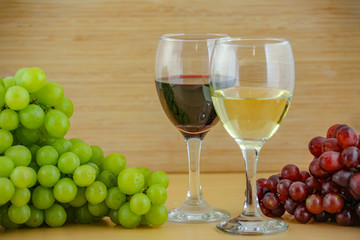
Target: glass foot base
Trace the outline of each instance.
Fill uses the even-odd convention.
[[[211,206],[206,203],[199,205],[190,205],[185,203],[177,208],[169,211],[168,217],[168,221],[172,222],[187,223],[200,223],[213,222],[222,220],[226,219],[230,217],[230,213],[224,210],[218,209]]]
[[[217,224],[217,228],[222,231],[227,232],[232,234],[243,235],[252,235],[269,234],[282,232],[288,230],[288,224],[284,222],[269,218],[255,217],[251,218],[247,217],[240,216],[226,221],[221,222]]]

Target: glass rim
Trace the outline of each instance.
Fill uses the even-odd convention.
[[[216,44],[224,44],[237,46],[241,47],[242,46],[246,47],[251,46],[255,46],[274,45],[283,45],[290,44],[289,40],[285,38],[235,38],[231,37],[229,38],[216,40]]]
[[[160,40],[173,41],[191,42],[196,41],[205,41],[213,39],[215,40],[219,40],[224,38],[226,39],[231,38],[230,35],[222,33],[168,33],[160,36]]]

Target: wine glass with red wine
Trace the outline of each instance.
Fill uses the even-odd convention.
[[[200,182],[200,153],[202,141],[210,129],[219,121],[212,102],[209,84],[209,65],[213,48],[217,39],[228,38],[229,36],[225,34],[165,34],[160,37],[156,57],[156,87],[160,102],[168,118],[184,137],[187,146],[189,171],[189,186],[187,196],[185,202],[180,206],[175,209],[169,211],[168,221],[177,222],[212,222],[228,218],[230,216],[229,212],[212,207],[205,200],[202,193]]]

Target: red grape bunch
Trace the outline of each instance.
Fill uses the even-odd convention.
[[[257,194],[261,210],[266,216],[273,217],[280,217],[286,212],[294,216],[295,220],[301,223],[306,223],[313,219],[319,222],[336,221],[339,225],[347,226],[359,224],[360,216],[360,137],[356,131],[347,125],[341,124],[335,124],[328,129],[326,138],[319,136],[312,138],[308,146],[310,152],[314,157],[309,166],[309,171],[300,171],[296,165],[292,164],[288,164],[282,168],[281,173],[271,176],[267,179],[261,178],[257,180]]]

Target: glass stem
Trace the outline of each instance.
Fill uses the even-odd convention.
[[[204,203],[205,203],[204,197],[203,197],[201,189],[200,180],[200,154],[202,142],[202,140],[198,138],[190,138],[186,140],[188,155],[189,177],[189,186],[187,196],[185,203],[185,204],[194,205],[200,205]]]
[[[262,142],[257,144],[251,143],[253,144],[239,144],[242,151],[243,156],[245,164],[246,176],[246,185],[245,200],[242,215],[248,217],[262,216],[259,206],[257,196],[256,180],[257,162],[260,150],[263,144]]]

